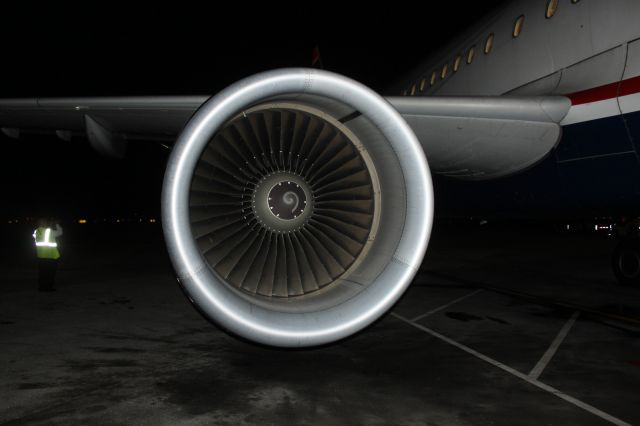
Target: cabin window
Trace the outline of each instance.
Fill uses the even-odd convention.
[[[517,38],[521,33],[525,17],[523,16],[525,15],[520,15],[516,20],[514,24],[513,32],[512,34],[513,38]]]
[[[485,54],[489,54],[491,51],[493,46],[494,34],[492,33],[487,37],[484,48],[484,52]]]
[[[547,6],[545,16],[548,19],[554,16],[558,6],[558,0],[549,0],[547,4]]]
[[[466,60],[467,64],[471,64],[473,62],[475,54],[475,46],[472,46],[468,51]]]
[[[435,71],[434,70],[431,76],[430,83],[431,86],[435,85],[437,78],[437,72]]]
[[[448,70],[448,64],[444,64],[442,68],[441,75],[441,79],[443,79],[447,76]]]
[[[416,91],[416,86],[414,83],[413,86],[411,88],[411,96],[414,96]]]
[[[454,63],[453,67],[453,71],[456,72],[459,70],[462,58],[462,56],[460,55],[458,55],[455,60]]]
[[[422,78],[420,85],[420,90],[422,93],[425,89],[426,83],[426,78]]]

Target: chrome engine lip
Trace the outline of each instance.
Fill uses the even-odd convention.
[[[414,133],[400,115],[384,98],[358,82],[337,74],[313,69],[291,68],[271,71],[252,76],[233,84],[205,102],[187,124],[178,138],[168,162],[162,193],[162,208],[163,228],[169,253],[180,283],[190,299],[206,317],[239,336],[264,344],[285,347],[311,346],[329,343],[348,336],[366,327],[387,311],[405,291],[420,266],[428,244],[433,218],[433,192],[430,172],[425,155]],[[189,191],[191,179],[201,152],[217,130],[235,115],[247,107],[276,96],[309,94],[326,97],[349,105],[369,118],[391,144],[402,169],[406,193],[406,208],[405,225],[391,261],[376,280],[354,297],[335,306],[314,312],[285,312],[275,311],[253,303],[235,293],[210,270],[196,247],[189,221]]]

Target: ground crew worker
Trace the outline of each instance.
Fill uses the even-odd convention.
[[[55,223],[55,229],[53,229],[54,224],[54,220],[41,220],[38,227],[33,233],[38,260],[38,279],[39,291],[54,291],[54,281],[60,255],[56,238],[62,235],[62,228],[59,224]]]

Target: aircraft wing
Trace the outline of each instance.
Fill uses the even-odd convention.
[[[401,114],[412,128],[424,148],[432,172],[451,177],[470,180],[481,180],[507,176],[529,168],[543,159],[560,141],[562,130],[559,124],[569,111],[571,103],[568,98],[560,96],[546,97],[406,97],[387,98]]]
[[[115,157],[122,157],[127,140],[141,139],[150,140],[173,141],[199,106],[207,100],[208,96],[148,96],[144,97],[67,98],[56,98],[8,99],[0,100],[0,126],[6,135],[14,138],[19,137],[20,132],[53,132],[62,139],[67,140],[76,135],[86,135],[91,145],[100,153]]]
[[[539,162],[557,145],[561,136],[560,122],[568,112],[571,104],[567,98],[559,96],[550,97],[390,97],[386,98],[402,115],[415,132],[425,151],[432,172],[459,179],[476,180],[489,179],[514,174]],[[91,145],[100,153],[116,157],[124,156],[126,141],[140,139],[172,142],[198,107],[207,100],[207,96],[145,97],[9,99],[0,100],[0,127],[7,136],[19,138],[20,132],[53,132],[65,141],[76,135],[86,135]]]
[[[205,97],[166,97],[0,100],[0,127],[8,136],[19,137],[21,131],[55,132],[63,140],[78,134],[87,137],[93,148],[107,155],[120,156],[133,139],[168,141],[182,135],[168,158],[161,198],[163,232],[174,271],[186,295],[204,316],[231,332],[254,342],[281,347],[313,346],[336,341],[365,328],[393,306],[412,281],[424,258],[433,223],[434,195],[430,171],[461,179],[486,179],[516,173],[543,159],[561,138],[560,122],[571,107],[567,97],[410,98],[383,98],[349,78],[323,71],[293,68],[264,72],[233,84],[207,103]]]

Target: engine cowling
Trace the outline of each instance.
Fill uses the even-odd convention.
[[[395,303],[409,285],[421,263],[428,243],[433,217],[433,194],[430,174],[422,148],[409,126],[387,101],[358,82],[330,72],[307,69],[284,69],[262,73],[239,81],[208,100],[193,116],[179,137],[168,162],[163,189],[162,202],[165,239],[179,281],[190,300],[203,315],[233,333],[250,340],[273,346],[296,347],[324,344],[349,336],[375,321]]]

